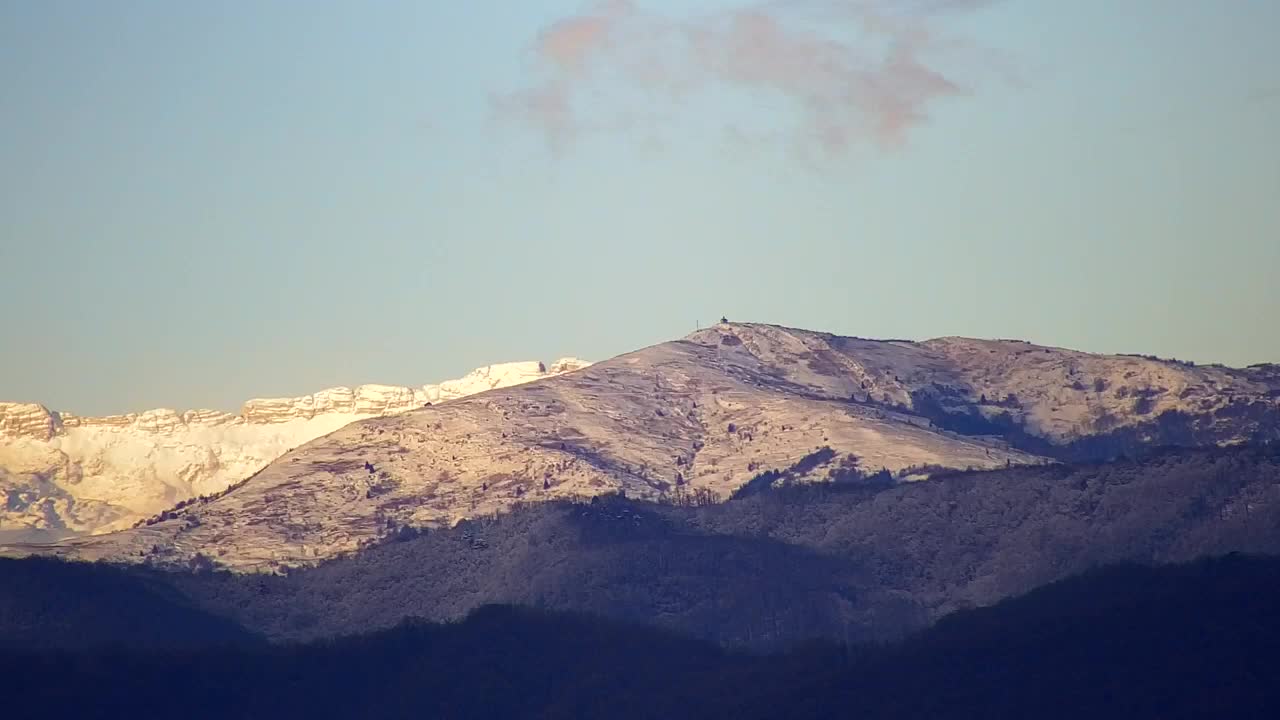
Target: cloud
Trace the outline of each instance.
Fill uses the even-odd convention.
[[[649,132],[682,113],[683,99],[727,90],[751,94],[786,107],[795,118],[784,135],[789,141],[827,154],[841,153],[862,142],[887,147],[903,144],[911,130],[928,121],[933,107],[941,100],[970,91],[963,77],[996,69],[989,56],[940,30],[949,17],[984,7],[994,0],[766,0],[696,17],[674,17],[647,11],[631,0],[605,0],[544,27],[532,41],[535,80],[527,87],[496,97],[495,108],[500,117],[538,131],[553,149],[562,149],[590,132],[629,130],[650,122]],[[721,123],[739,142],[745,137],[737,117],[722,117]]]
[[[639,11],[629,0],[611,0],[596,6],[584,14],[564,19],[546,28],[540,33],[535,45],[538,54],[564,72],[576,73],[584,70],[592,57],[606,50],[610,44],[610,36]]]

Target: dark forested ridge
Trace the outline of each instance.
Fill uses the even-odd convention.
[[[0,559],[0,650],[35,648],[70,650],[109,647],[164,649],[263,644],[263,639],[235,622],[200,609],[169,583],[167,577],[134,572],[110,566],[84,563],[71,564],[41,557],[22,560]]]
[[[812,637],[858,642],[896,639],[956,610],[989,604],[1093,567],[1120,562],[1168,563],[1233,552],[1280,553],[1280,459],[1272,448],[1171,452],[1139,462],[1024,468],[952,475],[888,488],[850,484],[774,489],[703,508],[655,505],[614,498],[583,504],[544,503],[434,532],[403,531],[399,540],[284,576],[122,569],[153,587],[168,588],[204,613],[226,618],[273,640],[303,640],[389,628],[407,617],[452,621],[485,604],[514,604],[579,612],[658,625],[731,647],[778,648]],[[10,579],[16,564],[0,562],[0,598],[13,592],[37,606],[48,587]]]
[[[1174,567],[1121,566],[1095,570],[981,610],[961,612],[899,645],[859,649],[824,643],[773,655],[747,655],[645,626],[525,608],[486,606],[455,625],[410,622],[375,634],[299,645],[197,651],[0,653],[0,682],[8,691],[4,708],[18,717],[115,718],[158,707],[187,717],[710,718],[1073,718],[1137,720],[1204,717],[1269,718],[1280,712],[1280,613],[1280,559],[1234,555]]]

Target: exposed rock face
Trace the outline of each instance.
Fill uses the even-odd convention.
[[[282,423],[300,419],[310,419],[319,415],[337,414],[356,415],[380,415],[406,411],[425,403],[425,393],[421,390],[416,391],[410,388],[380,385],[363,385],[354,389],[343,387],[327,389],[312,395],[294,398],[252,399],[244,404],[240,415],[248,422],[262,424]]]
[[[539,362],[506,363],[476,370],[464,378],[416,388],[381,385],[333,388],[303,397],[249,400],[238,415],[212,410],[177,411],[166,409],[96,418],[53,412],[38,404],[0,403],[0,541],[12,540],[24,530],[47,530],[66,535],[116,530],[192,497],[215,493],[255,473],[282,453],[358,419],[396,414],[434,402],[535,380],[589,365],[582,360],[562,359],[548,370]]]
[[[41,405],[32,403],[5,403],[0,403],[0,437],[28,437],[41,440],[47,440],[53,437],[61,427],[61,422],[57,415]]]
[[[250,570],[317,560],[354,550],[400,526],[452,525],[463,518],[494,514],[521,502],[593,496],[618,491],[644,499],[688,495],[724,498],[767,470],[785,471],[788,482],[882,479],[886,471],[900,482],[926,478],[938,468],[995,468],[1079,457],[1101,459],[1164,445],[1200,446],[1280,438],[1280,375],[1267,366],[1239,370],[1125,356],[1102,356],[1013,342],[947,338],[923,342],[875,341],[762,325],[722,324],[680,340],[646,348],[573,373],[398,414],[361,420],[288,453],[229,493],[167,513],[144,528],[66,543],[54,551],[84,558],[138,559],[158,553],[177,560],[202,552],[229,566]],[[481,386],[502,373],[474,373]]]

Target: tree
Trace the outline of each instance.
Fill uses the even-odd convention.
[[[709,488],[697,488],[693,494],[693,504],[699,507],[704,507],[717,504],[721,499],[717,493]]]
[[[197,553],[188,561],[188,567],[192,572],[205,574],[213,572],[216,568],[215,562],[209,557],[202,553]]]

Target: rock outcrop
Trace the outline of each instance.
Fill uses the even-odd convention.
[[[33,403],[16,403],[2,402],[0,406],[0,437],[20,438],[25,437],[41,440],[51,439],[62,428],[62,422],[58,415],[41,405]]]

